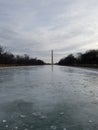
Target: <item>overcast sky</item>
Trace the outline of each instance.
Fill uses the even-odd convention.
[[[15,54],[28,54],[32,57],[36,57],[48,62],[50,62],[50,50],[53,49],[54,51],[54,57],[55,61],[57,61],[67,55],[67,54],[79,52],[84,52],[85,50],[92,49],[98,49],[98,0],[0,0],[0,45],[2,45]]]

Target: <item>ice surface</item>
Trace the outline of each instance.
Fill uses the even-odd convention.
[[[27,130],[51,130],[67,130],[98,130],[98,70],[96,69],[83,69],[79,68],[58,66],[54,66],[53,70],[51,70],[51,66],[36,66],[32,67],[20,67],[4,68],[0,69],[0,130]]]

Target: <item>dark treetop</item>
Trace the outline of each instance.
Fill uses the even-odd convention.
[[[45,64],[44,61],[34,58],[30,58],[27,54],[25,54],[22,56],[19,55],[15,55],[7,51],[1,46],[0,47],[0,65],[44,65]]]

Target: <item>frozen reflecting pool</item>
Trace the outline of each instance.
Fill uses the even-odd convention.
[[[31,67],[18,67],[4,68],[0,68],[0,130],[98,130],[98,70],[96,69],[88,69],[69,67],[58,66],[54,66],[53,68],[50,66],[35,66]]]

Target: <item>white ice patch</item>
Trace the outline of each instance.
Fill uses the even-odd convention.
[[[57,127],[55,126],[51,126],[50,127],[52,130],[56,130]]]
[[[43,115],[39,118],[42,119],[46,119],[48,117]]]
[[[38,116],[38,114],[34,112],[34,113],[31,114],[34,116]]]
[[[17,130],[18,128],[16,125],[15,129]]]
[[[24,130],[28,130],[26,127]]]
[[[89,123],[92,123],[94,121],[90,120],[89,119]]]
[[[5,123],[8,121],[4,120],[1,122]]]
[[[61,112],[60,115],[64,115],[64,112]]]
[[[21,118],[25,118],[27,116],[23,115],[20,115]]]
[[[8,128],[8,125],[4,126],[7,128]]]
[[[34,116],[41,116],[41,113],[39,112],[35,112],[31,114]]]

